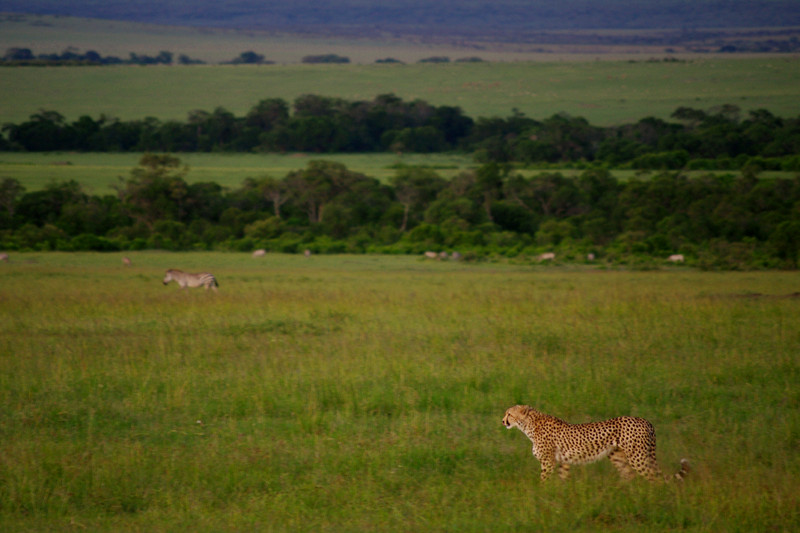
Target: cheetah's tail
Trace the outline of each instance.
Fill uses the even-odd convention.
[[[678,472],[674,476],[678,481],[682,481],[685,477],[690,471],[689,463],[688,459],[684,458],[680,460],[680,468]]]

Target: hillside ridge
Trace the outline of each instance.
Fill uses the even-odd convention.
[[[297,0],[290,3],[271,0],[241,0],[222,3],[209,0],[59,0],[0,0],[0,12],[55,15],[106,19],[180,26],[275,30],[321,34],[355,34],[422,35],[434,32],[440,35],[524,42],[541,31],[614,29],[621,30],[651,30],[656,29],[693,30],[713,28],[754,28],[800,26],[800,13],[795,0],[765,0],[760,2],[713,0],[691,2],[687,0],[608,0],[599,5],[595,0],[563,0],[556,5],[548,0],[444,0],[433,3],[423,0],[399,0],[386,4],[374,4],[361,0]]]

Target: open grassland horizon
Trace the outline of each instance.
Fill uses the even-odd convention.
[[[797,272],[705,273],[679,268],[655,273],[424,261],[411,257],[269,255],[257,260],[244,253],[131,253],[132,266],[123,266],[121,254],[19,253],[0,265],[4,281],[0,288],[0,427],[4,435],[0,460],[0,524],[13,531],[69,530],[380,530],[715,531],[796,530],[800,523],[798,440],[800,436],[800,304]],[[689,457],[694,469],[683,485],[622,484],[609,461],[573,469],[573,480],[541,485],[527,438],[500,426],[504,410],[522,402],[575,423],[627,414],[645,417],[657,427],[659,462],[666,473],[676,471],[680,457]],[[161,285],[165,268],[213,272],[221,284],[217,293]]]
[[[478,57],[487,61],[578,61],[612,59],[636,59],[667,56],[672,58],[709,57],[730,57],[730,53],[716,53],[709,50],[720,47],[718,41],[704,52],[695,53],[699,43],[668,47],[645,44],[648,34],[658,40],[668,29],[635,31],[643,42],[623,44],[613,42],[619,36],[631,36],[631,30],[597,29],[582,31],[571,30],[549,32],[555,43],[508,41],[508,34],[499,43],[487,37],[478,40],[461,37],[436,35],[369,34],[365,35],[328,33],[265,31],[183,26],[170,26],[123,21],[61,16],[14,14],[0,14],[0,44],[3,50],[13,47],[27,47],[35,54],[59,54],[68,49],[76,49],[79,53],[93,50],[104,56],[115,56],[126,60],[131,54],[156,56],[164,50],[173,53],[175,61],[181,55],[211,64],[229,62],[247,50],[264,56],[264,60],[280,64],[300,63],[305,56],[334,53],[356,64],[368,64],[390,58],[410,64],[431,57],[446,57],[453,60]],[[570,41],[582,34],[601,35],[611,41],[606,44],[574,44]],[[736,57],[748,57],[737,53]]]

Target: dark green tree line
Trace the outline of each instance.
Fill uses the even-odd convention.
[[[751,111],[742,119],[739,107],[727,105],[707,111],[680,107],[673,114],[674,123],[648,116],[633,124],[605,127],[593,126],[583,118],[557,114],[543,120],[534,120],[514,110],[511,116],[473,119],[454,106],[434,106],[420,100],[408,102],[388,93],[367,101],[352,101],[316,95],[302,95],[290,106],[284,99],[262,99],[241,118],[220,106],[212,111],[196,110],[189,112],[186,121],[163,121],[150,117],[126,122],[108,116],[83,116],[71,123],[56,111],[42,110],[20,124],[4,124],[0,150],[32,151],[159,152],[287,152],[298,151],[318,153],[408,152],[425,153],[459,150],[474,153],[478,163],[513,163],[519,165],[575,165],[598,164],[613,168],[631,168],[655,170],[706,169],[800,170],[800,117],[780,118],[763,109]]]
[[[173,61],[173,53],[166,51],[161,51],[155,57],[131,52],[128,59],[124,59],[114,56],[104,56],[93,50],[82,53],[73,47],[66,48],[62,53],[34,54],[30,48],[13,47],[6,50],[5,54],[0,59],[0,66],[59,66],[114,65],[126,64],[135,65],[171,65]],[[195,64],[203,62],[197,60],[193,60],[182,54],[179,59],[180,64]]]
[[[490,162],[446,180],[428,168],[400,167],[387,184],[333,162],[318,160],[281,178],[266,176],[247,178],[239,188],[227,190],[214,183],[187,183],[188,168],[175,156],[147,154],[116,187],[117,195],[90,196],[74,181],[50,184],[42,190],[29,192],[13,177],[0,181],[0,248],[7,250],[118,250],[156,248],[175,250],[218,249],[246,251],[258,248],[291,253],[309,249],[319,252],[420,253],[427,250],[456,250],[471,258],[495,256],[532,258],[545,251],[555,251],[560,261],[583,261],[590,253],[605,263],[652,264],[674,253],[684,254],[691,262],[705,268],[796,268],[800,249],[800,178],[759,179],[751,172],[690,178],[682,172],[662,171],[648,179],[616,180],[605,168],[590,168],[573,178],[552,171],[525,178],[506,165]]]

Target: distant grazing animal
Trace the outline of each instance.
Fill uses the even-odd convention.
[[[427,251],[424,253],[424,257],[428,259],[438,259],[438,257],[439,257],[437,253],[433,251]]]
[[[265,256],[266,254],[266,250],[264,249],[257,249],[259,250],[255,250],[252,254],[252,257],[256,258]]]
[[[537,259],[541,262],[542,261],[550,261],[555,260],[555,253],[549,252],[548,253],[544,253],[539,255]]]
[[[177,282],[182,289],[188,287],[194,288],[203,286],[207,290],[210,288],[216,291],[219,285],[215,277],[211,274],[206,272],[200,273],[186,273],[180,270],[174,269],[168,269],[162,284],[166,285],[171,281]]]
[[[311,250],[307,249],[305,249],[304,252],[304,256],[307,257],[311,257],[312,253]]]
[[[5,261],[5,262],[9,261],[9,255],[6,253],[0,253],[0,261]]]
[[[571,424],[555,417],[540,412],[530,406],[516,405],[507,410],[501,423],[508,429],[516,427],[526,434],[533,444],[532,453],[541,463],[541,479],[546,480],[559,466],[559,475],[563,480],[568,477],[570,465],[591,463],[608,456],[624,480],[630,480],[638,473],[651,481],[666,480],[656,460],[656,445],[655,432],[651,423],[642,418],[625,416],[599,422],[580,424]],[[688,461],[682,458],[680,470],[673,476],[681,481],[689,471]]]
[[[126,266],[131,266],[131,260],[127,257],[123,257],[122,260],[123,265]]]
[[[680,254],[673,254],[668,257],[667,260],[671,262],[677,263],[681,263],[685,261],[684,255]]]

